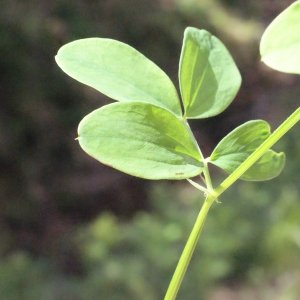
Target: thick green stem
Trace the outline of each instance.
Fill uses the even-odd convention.
[[[207,197],[203,205],[181,256],[166,294],[164,300],[174,300],[177,294],[184,276],[198,240],[205,220],[210,207],[215,200],[238,179],[269,149],[290,129],[300,120],[300,107],[295,112],[274,131],[269,137],[229,176],[214,190],[212,186],[207,164],[204,165],[204,174],[207,185]],[[203,190],[202,186],[200,190]]]
[[[169,286],[166,294],[164,300],[173,300],[175,299],[179,289],[187,268],[193,253],[198,240],[205,220],[210,207],[215,199],[209,195],[208,195],[201,209],[194,226],[181,256]]]

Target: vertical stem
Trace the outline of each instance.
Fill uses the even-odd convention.
[[[208,195],[201,209],[194,226],[180,258],[177,266],[165,296],[164,300],[173,300],[175,299],[181,284],[186,271],[198,240],[205,220],[210,207],[214,201],[214,199],[212,196]]]
[[[213,188],[211,179],[210,174],[208,168],[207,162],[205,160],[204,164],[203,175],[204,173],[205,180],[209,193],[213,191],[214,190]]]

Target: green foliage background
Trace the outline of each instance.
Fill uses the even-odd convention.
[[[148,1],[144,0],[76,1],[8,1],[0,0],[0,47],[2,51],[0,58],[0,255],[0,294],[3,299],[150,299],[162,299],[173,271],[201,204],[202,196],[185,182],[150,182],[129,177],[102,165],[86,156],[75,141],[77,125],[84,115],[108,102],[107,98],[64,75],[55,64],[54,56],[61,45],[76,39],[95,36],[112,38],[130,44],[158,65],[176,82],[183,31],[187,25],[209,30],[229,48],[242,74],[243,82],[241,90],[231,107],[219,116],[206,120],[192,122],[193,130],[205,154],[209,154],[219,140],[235,127],[251,119],[265,119],[275,128],[300,104],[300,77],[274,72],[259,62],[258,43],[264,29],[273,18],[293,1],[202,1],[188,0]],[[239,182],[221,197],[221,204],[214,206],[207,219],[201,239],[178,298],[191,299],[219,299],[227,295],[231,299],[271,299],[299,299],[300,225],[299,178],[300,174],[299,143],[299,131],[295,127],[273,150],[287,152],[286,166],[280,177],[265,183]],[[217,182],[224,174],[215,173]]]

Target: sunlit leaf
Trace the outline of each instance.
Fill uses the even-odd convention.
[[[232,174],[241,163],[245,161],[248,156],[270,136],[270,127],[267,122],[260,120],[253,120],[255,121],[250,121],[238,127],[221,140],[219,144],[217,145],[209,159],[211,163]],[[269,149],[256,163],[245,172],[241,179],[257,181],[270,179],[276,177],[282,171],[285,161],[285,157],[284,153],[276,153]]]
[[[204,30],[199,30],[195,28],[188,27],[185,31],[180,61],[179,76],[181,94],[187,118],[204,118],[213,116],[218,114],[225,110],[232,101],[237,93],[241,84],[241,76],[229,52],[219,39]]]
[[[170,112],[160,107],[151,104],[138,102],[118,102],[103,107],[94,111],[85,117],[81,122],[78,129],[79,138],[79,142],[84,151],[101,162],[128,174],[148,179],[182,179],[192,177],[201,173],[203,165],[201,156],[192,136],[185,123],[182,119],[177,118]]]
[[[262,37],[260,45],[260,51],[263,62],[272,68],[283,72],[300,74],[300,1],[296,1],[279,15],[274,20],[267,28]]]
[[[180,103],[175,87],[167,75],[156,65],[139,52],[130,46],[121,42],[109,39],[99,38],[89,38],[72,42],[63,46],[58,52],[56,59],[57,63],[65,73],[79,81],[98,90],[102,93],[118,101],[139,101],[151,103],[165,108],[171,111],[178,116],[182,115]]]

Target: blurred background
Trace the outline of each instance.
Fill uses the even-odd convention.
[[[258,47],[260,38],[267,25],[284,9],[294,1],[282,0],[253,1],[239,0],[30,0],[0,0],[0,266],[0,294],[2,300],[88,300],[109,299],[152,300],[163,299],[178,259],[203,201],[203,196],[185,181],[168,181],[152,182],[131,177],[102,165],[85,154],[75,141],[78,122],[88,113],[112,101],[96,91],[75,81],[63,73],[55,63],[54,57],[61,46],[76,39],[91,37],[107,37],[130,44],[162,68],[178,87],[177,71],[184,28],[190,26],[208,30],[222,40],[232,54],[243,77],[242,88],[230,108],[220,115],[211,119],[191,121],[191,126],[204,153],[207,157],[220,139],[237,126],[251,119],[264,119],[270,123],[273,130],[300,105],[300,77],[273,71],[260,62]],[[225,300],[250,299],[300,300],[300,137],[298,124],[273,148],[278,151],[285,151],[287,156],[286,167],[279,177],[271,181],[260,183],[238,182],[221,196],[221,203],[213,205],[178,297],[187,300]],[[226,175],[213,169],[215,186]]]

